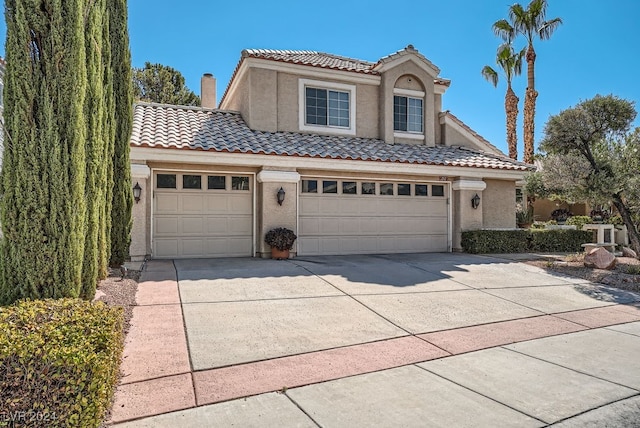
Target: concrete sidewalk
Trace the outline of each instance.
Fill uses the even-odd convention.
[[[550,274],[536,267],[501,258],[452,254],[399,255],[301,258],[287,261],[252,259],[152,261],[148,263],[140,283],[122,366],[124,376],[116,394],[111,421],[121,427],[168,426],[544,426],[562,421],[563,426],[583,426],[590,420],[640,417],[640,311],[636,294],[606,288],[578,279]]]

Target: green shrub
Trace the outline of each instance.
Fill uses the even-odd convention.
[[[120,360],[123,346],[123,313],[121,308],[108,307],[102,301],[93,303],[75,299],[20,301],[12,306],[0,308],[0,394],[3,414],[23,418],[13,422],[2,419],[0,425],[14,423],[18,426],[97,427],[102,421],[111,401],[118,378]]]
[[[568,252],[575,252],[582,251],[581,243],[591,242],[592,236],[591,231],[528,229],[526,230],[486,230],[466,231],[462,233],[462,247],[465,252],[474,254],[481,253],[517,253],[533,251]]]
[[[532,231],[530,240],[529,251],[568,252],[577,252],[584,249],[580,245],[591,241],[592,237],[592,231],[572,230],[555,229],[553,230],[538,230]]]
[[[575,225],[577,229],[578,230],[582,230],[583,226],[586,224],[592,223],[592,220],[590,216],[574,216],[569,218],[568,218],[565,224],[568,225]]]
[[[487,230],[467,231],[462,233],[462,247],[465,252],[474,254],[481,253],[513,253],[526,252],[528,247],[528,238],[529,234],[528,230],[520,229],[522,230]]]

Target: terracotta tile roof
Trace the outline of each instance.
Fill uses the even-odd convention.
[[[406,48],[384,57],[375,63],[367,61],[345,57],[328,53],[308,50],[284,50],[262,49],[246,49],[241,52],[241,57],[234,71],[221,100],[225,98],[233,81],[237,74],[244,59],[247,58],[255,58],[321,68],[360,73],[370,75],[381,75],[375,68],[380,64],[383,64],[396,58],[401,55],[412,53],[418,56],[439,72],[439,69],[410,44]],[[439,85],[450,86],[451,80],[438,77],[434,79],[434,83]]]
[[[259,49],[247,49],[242,51],[242,57],[248,57],[265,59],[290,63],[347,71],[369,74],[378,74],[371,69],[375,64],[370,62],[339,56],[337,55],[306,50],[281,50]]]
[[[376,139],[283,132],[272,133],[250,130],[239,113],[227,111],[146,103],[139,103],[135,105],[131,147],[142,147],[275,155],[391,162],[498,169],[525,171],[529,169],[528,165],[504,157],[459,147],[447,147],[443,146],[429,147],[422,145],[388,144],[382,140]]]

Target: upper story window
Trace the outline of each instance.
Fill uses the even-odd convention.
[[[355,135],[355,86],[351,85],[305,79],[299,79],[299,121],[300,129],[322,133],[331,133]]]
[[[349,92],[334,91],[330,90],[316,88],[306,87],[306,125],[325,125],[349,128]]]
[[[395,95],[394,98],[394,131],[400,131],[418,133],[423,133],[423,101],[421,98],[417,98]]]
[[[411,89],[394,88],[393,113],[394,133],[395,137],[424,140],[424,109],[425,92]]]

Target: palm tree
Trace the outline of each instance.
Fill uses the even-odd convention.
[[[533,42],[537,35],[541,40],[548,40],[555,30],[562,22],[561,18],[546,19],[547,0],[532,0],[525,9],[519,4],[515,4],[509,7],[509,21],[503,19],[494,23],[493,28],[494,33],[508,43],[512,42],[518,34],[524,35],[528,44],[526,55],[528,84],[526,90],[524,108],[524,162],[533,163],[534,147],[534,134],[535,106],[538,93],[535,89],[535,75],[534,68],[536,57]]]
[[[525,55],[526,49],[524,48],[518,52],[514,51],[513,46],[509,43],[505,43],[498,48],[496,56],[496,62],[503,71],[507,82],[507,90],[505,96],[506,128],[507,141],[510,158],[517,160],[517,127],[518,105],[519,99],[512,88],[512,81],[514,77],[521,74],[523,59]],[[499,79],[498,72],[491,67],[487,65],[481,71],[483,77],[496,87]]]

